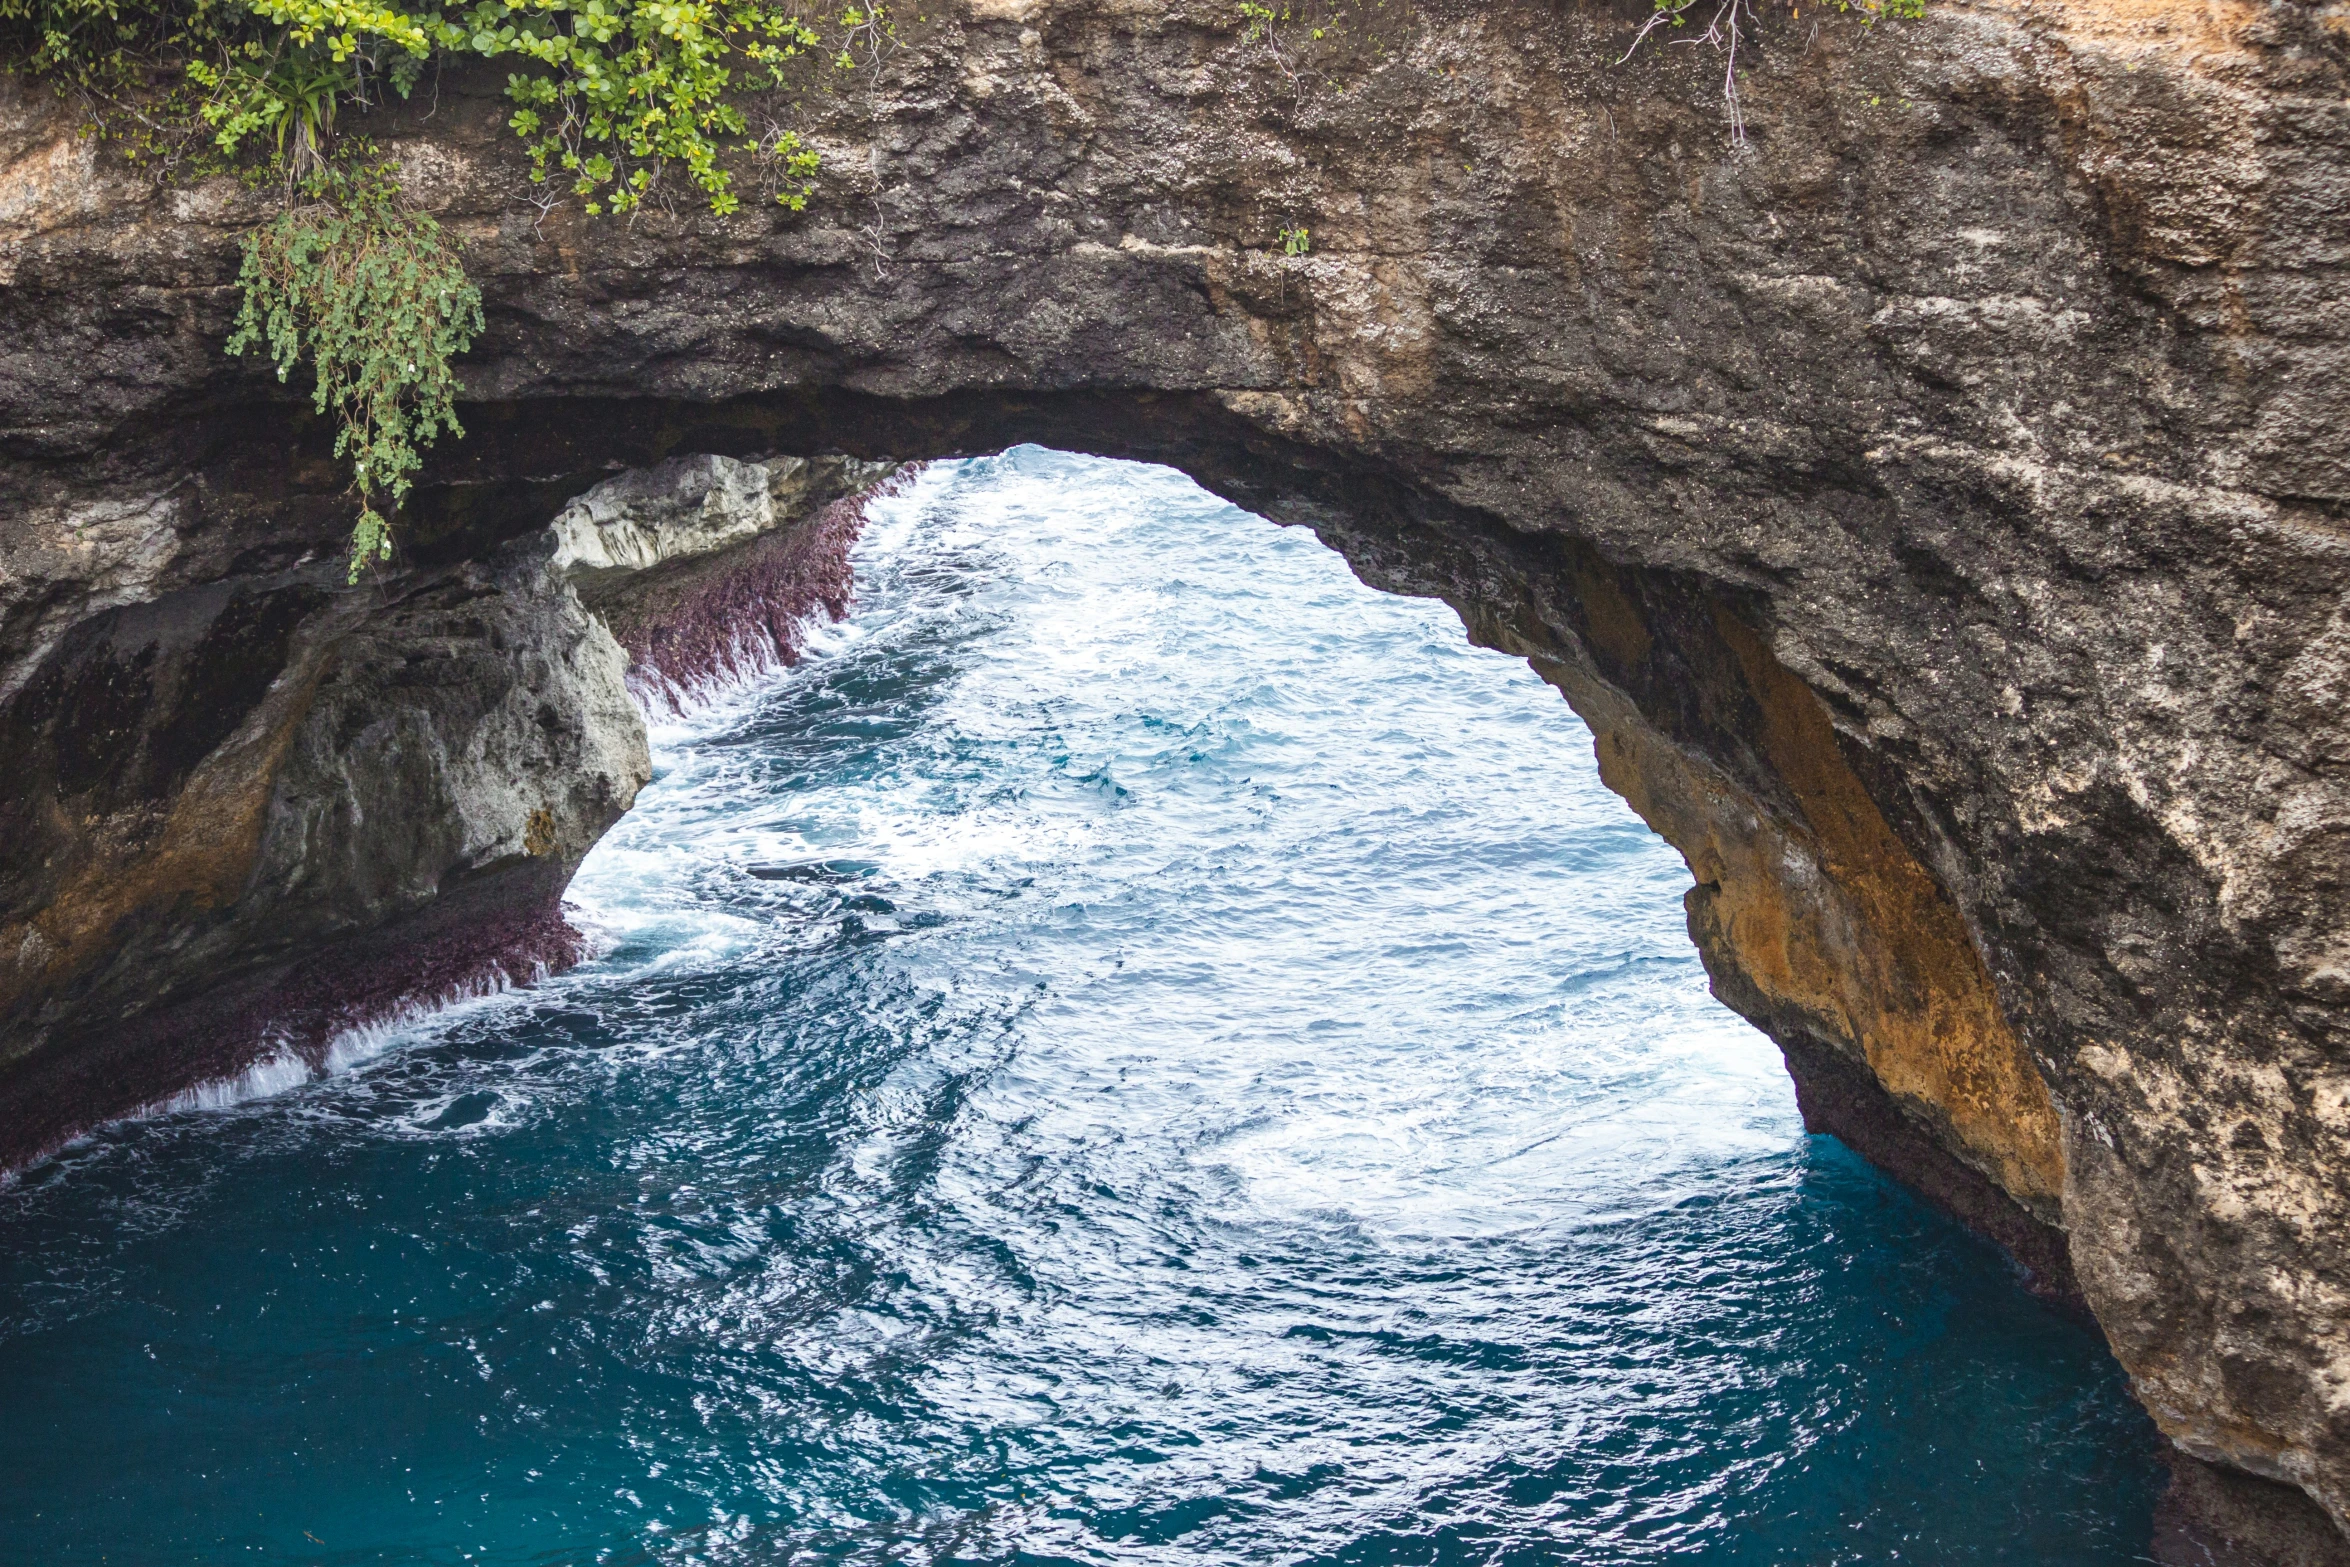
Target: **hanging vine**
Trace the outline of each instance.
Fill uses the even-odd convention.
[[[407,206],[385,168],[342,171],[329,167],[304,181],[305,199],[246,236],[240,282],[244,299],[227,351],[235,356],[264,347],[283,383],[305,360],[314,375],[314,407],[338,425],[334,455],[349,462],[361,511],[350,542],[348,581],[392,554],[389,514],[399,509],[421,464],[421,450],[444,432],[462,436],[454,402],[463,389],[450,364],[484,327],[480,296],[433,218]]]
[[[817,176],[818,157],[790,127],[770,119],[754,134],[741,102],[747,95],[789,87],[794,62],[811,55],[838,70],[876,59],[896,40],[890,12],[868,2],[837,13],[771,0],[487,0],[451,9],[416,10],[376,0],[0,0],[0,67],[48,78],[89,105],[94,129],[166,179],[234,172],[282,186],[285,210],[246,236],[232,354],[266,348],[282,381],[309,367],[317,411],[338,421],[336,456],[349,461],[360,515],[351,541],[350,578],[391,556],[391,523],[430,444],[443,433],[461,436],[452,363],[482,330],[481,301],[447,235],[400,194],[389,165],[369,162],[365,142],[337,143],[338,121],[410,94],[432,61],[468,57],[510,61],[508,128],[520,139],[542,209],[575,198],[587,214],[631,214],[680,183],[717,216],[739,211],[744,173],[780,208],[802,210]]]

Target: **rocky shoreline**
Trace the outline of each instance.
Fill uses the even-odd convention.
[[[198,589],[94,617],[67,634],[5,710],[4,751],[17,765],[0,803],[10,842],[40,850],[9,861],[14,907],[43,915],[16,937],[19,951],[55,948],[50,967],[12,996],[0,1096],[0,1168],[15,1169],[98,1123],[222,1083],[277,1058],[319,1068],[335,1040],[421,1003],[542,977],[578,961],[585,948],[561,901],[574,869],[651,773],[638,692],[663,699],[730,672],[724,658],[795,663],[806,619],[845,614],[861,502],[892,465],[790,458],[767,467],[707,458],[629,477],[638,518],[658,517],[646,480],[711,526],[626,562],[577,560],[578,529],[514,541],[484,563],[402,573],[379,587],[338,594],[317,567],[241,596]],[[50,803],[63,795],[97,806],[79,830]]]

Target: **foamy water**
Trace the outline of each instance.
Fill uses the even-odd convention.
[[[1800,1125],[1773,1047],[1710,1000],[1679,919],[1684,867],[1597,783],[1587,733],[1522,663],[1470,648],[1448,609],[1371,593],[1314,540],[1237,513],[1167,472],[1027,450],[937,469],[878,509],[859,556],[860,606],[803,664],[655,727],[659,777],[581,873],[574,894],[605,955],[569,976],[350,1038],[325,1078],[246,1083],[267,1095],[109,1129],[0,1196],[0,1522],[24,1561],[581,1562],[2127,1562],[2144,1542],[2155,1477],[2150,1433],[2093,1336],[2029,1301],[1999,1258]]]

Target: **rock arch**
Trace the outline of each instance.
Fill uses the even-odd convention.
[[[2294,1487],[2350,1520],[2350,1435],[2337,1390],[2350,1348],[2350,987],[2350,780],[2343,731],[2349,401],[2338,217],[2350,204],[2342,35],[2318,6],[2085,4],[2055,22],[1993,0],[1946,5],[1894,45],[1833,26],[1767,28],[1749,91],[1749,148],[1724,145],[1707,65],[1608,66],[1632,19],[1604,8],[1428,3],[1392,52],[1297,92],[1209,5],[987,0],[924,22],[871,86],[811,109],[834,180],[807,215],[594,226],[517,203],[491,82],[460,79],[384,139],[468,247],[493,328],[469,365],[468,438],[439,452],[409,521],[405,572],[357,595],[327,592],[316,565],[342,515],[318,430],[219,350],[247,197],[224,185],[169,193],[101,157],[47,98],[0,83],[0,716],[10,733],[0,1104],[20,1152],[82,1116],[23,1074],[68,1036],[138,1050],[140,957],[108,1009],[76,1013],[75,976],[175,942],[255,896],[270,962],[326,976],[332,952],[401,956],[501,920],[533,962],[531,918],[625,790],[628,763],[539,697],[561,688],[580,713],[619,698],[592,622],[510,611],[546,520],[596,478],[682,454],[940,456],[1026,440],[1171,463],[1252,510],[1315,527],[1377,585],[1447,597],[1479,637],[1532,658],[1593,723],[1606,774],[1698,868],[1691,923],[1723,995],[1786,1044],[1810,1113],[2003,1237],[2051,1291],[2078,1287],[2163,1429],[2189,1454]],[[396,942],[380,922],[322,928],[296,893],[313,856],[250,856],[321,700],[379,713],[394,691],[501,736],[506,771],[549,780],[496,876],[420,885]],[[313,775],[355,753],[324,726]],[[408,823],[419,866],[449,819]],[[1315,250],[1287,256],[1275,233],[1307,221]],[[432,794],[392,770],[385,800]]]

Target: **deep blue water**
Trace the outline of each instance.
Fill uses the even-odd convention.
[[[2099,1564],[2139,1560],[2157,1481],[2150,1431],[2093,1334],[2028,1300],[1998,1257],[1799,1124],[1775,1050],[1709,999],[1679,919],[1684,867],[1597,783],[1587,733],[1523,664],[1470,648],[1449,610],[1367,591],[1316,540],[1231,510],[1168,472],[1026,450],[934,470],[879,513],[860,554],[861,607],[800,670],[658,735],[659,778],[582,873],[575,895],[610,952],[573,975],[361,1042],[328,1078],[241,1105],[112,1128],[0,1195],[0,1560],[29,1563],[1568,1562]]]

